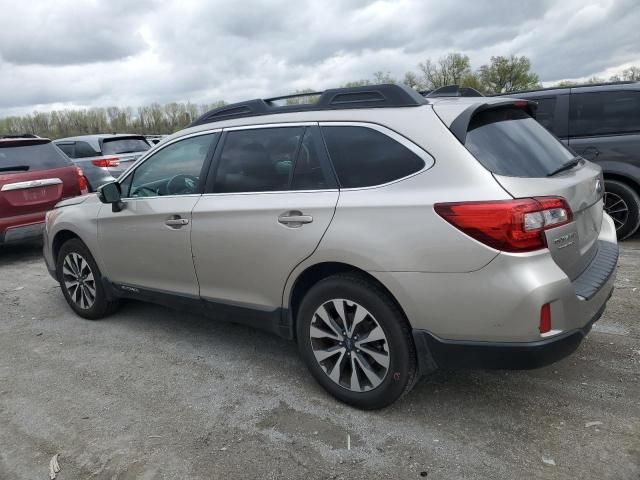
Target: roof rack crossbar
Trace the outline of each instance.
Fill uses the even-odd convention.
[[[329,89],[323,92],[303,93],[265,99],[256,99],[223,106],[205,113],[189,125],[190,127],[235,118],[281,113],[343,109],[413,107],[428,104],[427,100],[416,91],[403,85],[389,84],[356,87]],[[288,105],[276,105],[276,101],[309,96],[319,96],[316,102]]]

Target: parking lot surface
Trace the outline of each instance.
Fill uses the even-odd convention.
[[[420,382],[411,394],[383,411],[363,412],[338,403],[319,387],[301,364],[294,344],[263,332],[132,301],[110,318],[95,322],[80,319],[68,308],[56,283],[47,275],[38,244],[0,248],[0,479],[46,479],[52,455],[60,453],[58,479],[280,479],[352,478],[507,479],[640,479],[640,238],[622,243],[616,290],[605,314],[575,354],[554,365],[534,371],[444,371]]]

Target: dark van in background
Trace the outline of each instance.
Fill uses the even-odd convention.
[[[618,82],[608,84],[577,86],[509,93],[508,96],[537,101],[538,105],[536,116],[537,120],[581,156],[600,165],[603,169],[605,181],[605,209],[614,220],[619,240],[627,238],[637,230],[640,224],[640,82]]]

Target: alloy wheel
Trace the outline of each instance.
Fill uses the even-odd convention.
[[[383,382],[387,375],[390,363],[389,343],[381,326],[371,313],[358,303],[344,299],[332,299],[321,305],[315,312],[310,327],[311,346],[316,360],[327,376],[335,383],[346,389],[356,392],[365,392],[376,388]]]
[[[617,231],[619,230],[627,223],[629,215],[629,207],[622,197],[612,192],[605,192],[603,202],[604,200],[604,210],[610,215],[614,222]]]
[[[64,285],[72,301],[79,307],[86,310],[92,307],[96,298],[96,286],[94,276],[89,264],[79,253],[71,252],[64,259],[62,272]]]

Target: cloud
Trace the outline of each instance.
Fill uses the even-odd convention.
[[[488,61],[492,55],[527,55],[543,81],[590,76],[622,65],[640,61],[640,11],[633,0],[581,0],[522,2],[516,8],[511,1],[363,0],[330,1],[246,0],[240,2],[188,0],[177,2],[111,0],[107,2],[92,0],[32,0],[16,6],[13,0],[0,0],[0,11],[10,13],[0,18],[0,116],[42,109],[79,106],[140,105],[153,102],[188,101],[205,103],[221,99],[229,101],[285,94],[300,88],[323,89],[370,76],[375,71],[388,71],[399,77],[422,61],[457,50],[469,55],[475,68]]]

